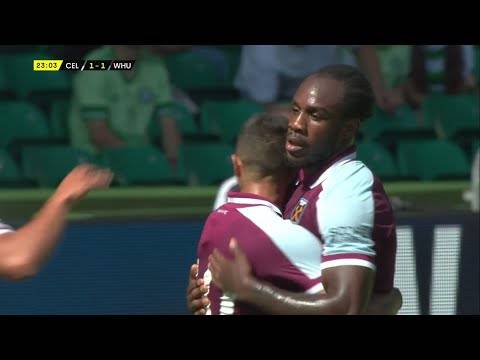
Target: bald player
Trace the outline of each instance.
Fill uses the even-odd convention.
[[[113,175],[110,171],[89,165],[80,165],[71,171],[64,179],[53,194],[32,220],[16,231],[7,224],[0,223],[0,277],[10,280],[20,280],[35,275],[39,270],[42,264],[50,254],[59,240],[66,223],[68,214],[73,205],[85,196],[89,191],[108,187],[112,179]]]
[[[380,182],[365,165],[355,159],[355,137],[361,122],[370,116],[373,108],[373,94],[368,80],[355,68],[337,65],[326,67],[303,82],[295,95],[289,119],[289,127],[286,144],[287,156],[292,165],[301,167],[295,191],[286,206],[283,216],[308,229],[322,241],[322,283],[327,293],[314,298],[279,288],[258,279],[248,271],[248,267],[241,254],[241,245],[233,246],[236,261],[232,263],[217,253],[212,262],[213,279],[224,291],[235,295],[237,300],[254,305],[266,313],[281,314],[353,314],[364,313],[372,292],[377,296],[392,293],[396,251],[395,224],[391,206]],[[198,312],[198,305],[207,301],[198,298],[198,289],[195,301],[191,291],[189,304]],[[397,294],[396,303],[402,301]],[[194,281],[190,279],[191,290]]]

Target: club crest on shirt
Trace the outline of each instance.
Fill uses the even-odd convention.
[[[291,221],[297,224],[299,223],[305,210],[308,203],[308,200],[304,199],[306,198],[301,198],[298,203],[295,207],[291,214],[291,218],[290,216]]]

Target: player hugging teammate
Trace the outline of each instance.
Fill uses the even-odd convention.
[[[401,306],[401,294],[393,287],[396,247],[396,230],[392,208],[381,183],[363,163],[356,159],[355,139],[361,123],[372,115],[374,96],[370,83],[362,73],[354,67],[343,65],[332,65],[324,68],[305,79],[295,94],[288,120],[266,114],[255,117],[247,122],[239,138],[235,154],[232,160],[240,191],[228,193],[228,202],[213,212],[207,220],[198,247],[199,264],[192,267],[187,292],[187,300],[190,311],[195,314],[395,314]]]

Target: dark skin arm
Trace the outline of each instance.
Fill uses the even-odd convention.
[[[181,136],[178,130],[176,120],[171,117],[162,117],[157,119],[159,126],[162,130],[162,133],[164,150],[168,160],[173,164],[175,164],[178,157],[178,148],[181,142]]]
[[[252,276],[250,266],[245,255],[239,248],[236,241],[232,240],[230,244],[230,249],[234,256],[232,261],[225,258],[218,250],[214,251],[210,258],[210,269],[215,283],[225,292],[234,294],[238,300],[252,304],[266,313],[273,314],[296,315],[326,315],[365,314],[373,287],[375,276],[374,271],[366,267],[354,266],[343,266],[325,269],[322,273],[322,282],[327,293],[313,295],[286,291],[256,279]]]
[[[96,120],[87,122],[87,126],[89,137],[91,142],[98,150],[102,150],[116,148],[124,146],[125,142],[112,132],[108,125],[106,120]]]
[[[191,268],[187,291],[187,302],[190,312],[195,315],[204,315],[209,304],[209,300],[205,295],[208,289],[204,286],[203,279],[198,279],[198,265],[194,264]],[[393,288],[390,292],[383,294],[374,294],[372,295],[365,314],[370,315],[396,315],[402,306],[402,296],[400,292],[397,288]],[[303,296],[304,301],[314,301],[325,298],[325,294],[318,294],[312,295],[295,293],[294,296]],[[240,262],[240,271],[235,270],[235,273],[239,274],[243,272],[250,273],[248,261]],[[231,266],[226,270],[216,268],[213,271],[221,272],[231,274],[233,270]],[[264,290],[271,290],[271,287],[265,287]],[[243,277],[235,277],[237,280]],[[217,267],[216,262],[213,267]],[[217,281],[222,282],[217,277]]]
[[[397,288],[393,288],[389,293],[381,294],[373,294],[371,298],[365,315],[396,315],[402,306],[403,301],[401,292]]]
[[[360,67],[361,67],[371,82],[374,92],[377,105],[384,110],[390,113],[394,112],[396,107],[400,105],[391,90],[385,87],[379,59],[374,45],[361,45],[358,50],[357,55]]]
[[[203,279],[197,277],[198,269],[198,265],[194,264],[191,268],[187,290],[187,305],[191,313],[195,315],[205,315],[206,311],[206,307],[210,304],[208,297],[205,294],[207,293],[207,289],[203,284]],[[400,292],[397,288],[393,288],[389,293],[381,294],[373,294],[369,303],[366,314],[369,315],[396,315],[402,306],[402,296]]]

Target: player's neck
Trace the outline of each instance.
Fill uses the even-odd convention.
[[[284,201],[287,189],[287,186],[276,184],[272,181],[268,180],[263,180],[255,182],[249,182],[245,184],[240,184],[240,189],[243,193],[247,193],[257,195],[262,197],[280,208],[282,208],[284,204]]]
[[[356,144],[352,141],[342,145],[331,155],[327,158],[323,160],[318,161],[312,165],[304,167],[303,171],[306,177],[309,177],[317,174],[320,170],[324,169],[333,163],[335,159],[340,158],[342,154],[344,154],[351,148]]]

